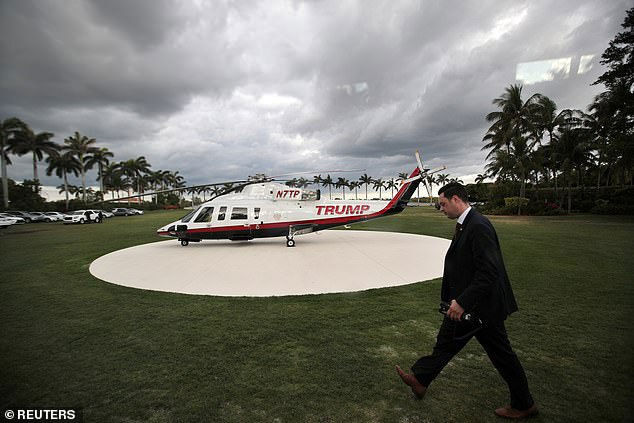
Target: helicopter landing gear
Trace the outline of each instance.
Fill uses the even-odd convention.
[[[287,241],[287,247],[295,247],[295,242],[293,239],[294,235],[300,235],[309,233],[313,232],[317,229],[318,225],[314,224],[302,224],[298,225],[293,225],[289,226],[289,233],[286,237]]]
[[[189,245],[189,241],[187,240],[183,240],[185,239],[181,240],[181,245],[184,247]]]

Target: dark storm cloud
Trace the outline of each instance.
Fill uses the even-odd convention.
[[[200,17],[185,14],[178,7],[179,2],[78,2],[37,2],[21,1],[2,3],[2,31],[12,37],[2,37],[2,52],[12,59],[5,63],[0,74],[0,96],[12,99],[13,110],[28,110],[35,106],[40,112],[59,107],[78,107],[95,108],[111,106],[131,110],[143,115],[165,115],[180,109],[194,94],[216,94],[232,88],[241,72],[232,65],[231,55],[224,48],[223,34],[226,10],[221,7],[214,9],[214,16],[203,23],[215,26],[211,37],[199,38],[187,31],[201,24]],[[8,112],[4,105],[2,112]]]
[[[155,168],[178,170],[192,183],[239,178],[261,171],[274,173],[344,167],[365,168],[370,175],[387,177],[413,168],[413,151],[419,147],[430,166],[447,164],[452,175],[470,175],[484,171],[483,137],[488,126],[484,116],[495,108],[490,102],[514,82],[518,63],[571,57],[571,71],[554,79],[524,86],[525,99],[537,91],[549,96],[562,108],[585,108],[602,88],[590,85],[602,71],[598,63],[601,54],[618,30],[629,5],[627,1],[438,2],[434,1],[370,2],[354,1],[292,2],[124,1],[72,0],[64,2],[10,1],[0,2],[0,46],[4,60],[0,70],[0,115],[21,117],[38,131],[53,131],[58,143],[77,130],[115,152],[117,161],[144,155]],[[16,158],[9,174],[17,179],[30,177],[31,167],[28,157]],[[581,56],[594,55],[592,69],[577,73]],[[46,183],[59,184],[52,177]]]

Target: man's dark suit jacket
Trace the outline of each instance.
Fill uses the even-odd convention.
[[[441,293],[442,300],[448,302],[454,299],[463,307],[466,313],[473,313],[484,322],[493,322],[503,320],[510,314],[518,309],[504,264],[499,242],[496,232],[489,220],[481,214],[472,208],[467,215],[460,230],[456,235],[446,255]]]

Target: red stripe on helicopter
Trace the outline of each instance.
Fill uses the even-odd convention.
[[[342,224],[351,223],[368,219],[379,217],[384,214],[398,202],[405,192],[411,181],[403,185],[391,201],[380,211],[367,215],[361,215],[324,219],[315,219],[287,222],[265,223],[259,225],[259,229],[267,229],[283,227],[300,224]],[[243,231],[250,230],[255,224],[250,225],[230,226],[194,229],[187,230],[187,233],[202,233],[209,232],[232,231]],[[421,172],[416,168],[408,178],[416,176]],[[168,232],[162,232],[158,235],[169,234]]]

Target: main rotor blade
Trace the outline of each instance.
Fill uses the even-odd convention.
[[[295,175],[307,174],[311,174],[334,173],[344,173],[357,172],[366,171],[366,169],[354,169],[352,170],[322,170],[316,171],[296,172],[288,173],[269,177],[272,178],[276,178]]]
[[[420,156],[419,152],[417,149],[415,152],[415,155],[419,169],[421,173],[421,174],[425,172]]]
[[[233,181],[214,183],[175,188],[150,192],[112,199],[89,203],[89,205],[106,203],[110,202],[142,197],[173,192],[200,188],[204,187],[225,185],[228,184],[238,184],[248,182],[244,180],[236,180],[238,181]]]

